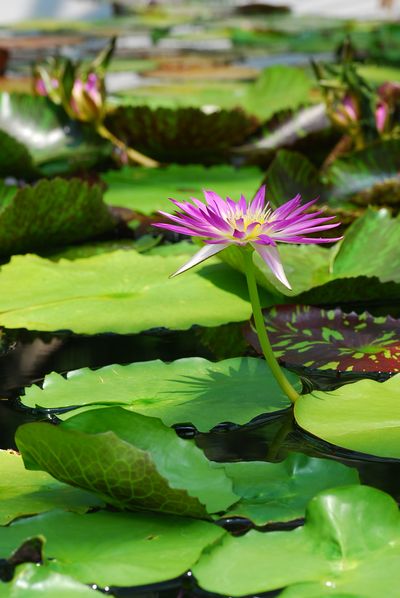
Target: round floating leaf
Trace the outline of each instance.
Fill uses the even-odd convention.
[[[271,522],[284,522],[304,517],[306,505],[318,492],[336,486],[348,484],[356,484],[358,480],[358,474],[356,470],[336,462],[293,453],[283,461],[279,463],[259,462],[238,462],[224,464],[224,468],[228,476],[232,478],[234,492],[242,497],[238,503],[229,509],[225,516],[235,516],[246,517],[258,525],[264,525]]]
[[[228,166],[216,166],[208,169],[198,165],[185,166],[173,165],[165,169],[149,170],[143,169],[125,168],[119,171],[110,171],[103,176],[108,185],[108,189],[105,194],[105,200],[108,204],[128,208],[146,214],[150,214],[159,210],[171,210],[172,206],[169,197],[182,201],[187,200],[192,196],[203,198],[202,189],[211,189],[224,197],[228,196],[238,200],[242,192],[248,199],[252,198],[260,185],[262,176],[258,168],[246,168],[238,169]]]
[[[1,585],[1,594],[2,598],[33,598],[37,596],[39,598],[53,598],[56,596],[62,598],[101,598],[101,594],[70,577],[51,570],[44,566],[38,567],[33,564],[27,564],[19,567],[12,581]]]
[[[131,364],[126,366],[112,365],[93,371],[86,368],[69,373],[67,378],[55,373],[46,376],[42,389],[35,386],[26,389],[26,395],[22,398],[25,405],[64,410],[67,406],[122,405],[135,412],[160,418],[166,425],[190,422],[201,431],[207,431],[219,423],[226,421],[242,424],[263,413],[269,413],[288,408],[291,404],[279,387],[264,360],[252,358],[234,358],[214,363],[201,358],[186,358],[167,364],[158,360]],[[300,382],[294,374],[288,373],[290,380],[300,390]]]
[[[159,420],[114,407],[110,409],[93,410],[76,416],[59,426],[52,426],[45,423],[32,423],[21,426],[16,432],[16,441],[27,467],[33,469],[43,469],[61,481],[95,492],[107,501],[121,508],[138,508],[198,517],[206,517],[207,512],[214,513],[223,510],[239,499],[232,491],[231,481],[221,469],[215,468],[193,442],[183,440],[176,435],[175,431],[163,425]]]
[[[37,471],[27,471],[24,467],[21,457],[14,452],[0,451],[0,464],[2,475],[0,479],[0,525],[6,525],[12,520],[18,517],[40,513],[56,508],[63,508],[67,510],[83,513],[92,507],[104,504],[98,498],[93,495],[58,482],[46,473]]]
[[[108,129],[130,146],[159,161],[168,163],[173,162],[185,164],[192,163],[212,164],[224,161],[231,148],[244,142],[258,128],[258,121],[253,117],[249,116],[239,109],[225,110],[218,110],[209,114],[197,108],[179,108],[175,110],[170,108],[161,108],[153,109],[147,106],[120,106],[108,115],[105,122]]]
[[[252,531],[241,537],[225,536],[221,543],[203,555],[193,572],[201,587],[208,591],[231,596],[252,595],[291,586],[282,596],[299,597],[319,596],[326,594],[304,593],[304,583],[314,583],[313,587],[331,588],[333,595],[352,596],[371,598],[382,596],[395,597],[400,579],[399,565],[400,553],[400,516],[396,502],[388,495],[376,489],[364,486],[347,486],[321,493],[310,502],[307,510],[305,527],[289,532],[279,532],[263,533]]]
[[[89,167],[96,163],[98,159],[110,154],[111,146],[96,135],[91,130],[77,122],[70,120],[61,107],[54,105],[48,98],[23,94],[11,94],[4,92],[0,94],[0,128],[26,147],[32,157],[34,165],[38,167],[45,176],[77,170],[81,171],[85,167]]]
[[[98,512],[86,515],[80,515],[54,511],[42,515],[17,521],[2,530],[1,547],[1,556],[6,557],[10,554],[28,538],[43,536],[45,541],[45,568],[47,572],[54,572],[72,577],[81,583],[96,584],[101,587],[110,586],[130,586],[150,584],[165,581],[182,575],[197,561],[203,549],[211,545],[225,534],[224,530],[209,522],[155,514]]]
[[[251,310],[242,276],[215,260],[209,261],[200,269],[187,275],[168,280],[169,275],[177,270],[188,259],[188,255],[156,256],[145,256],[133,251],[116,251],[109,253],[75,260],[61,259],[55,262],[32,255],[14,256],[9,263],[0,269],[0,323],[9,328],[26,328],[36,330],[72,330],[77,333],[90,334],[105,332],[128,334],[159,327],[180,330],[188,329],[193,325],[215,326],[232,321],[244,321],[250,317]]]
[[[355,383],[343,386],[331,392],[323,392],[317,391],[300,397],[295,406],[295,417],[299,425],[307,431],[324,440],[348,449],[371,454],[381,457],[395,458],[400,459],[400,403],[399,399],[400,385],[400,374],[382,383],[371,380],[362,380]]]
[[[90,186],[86,183],[78,179],[55,179],[51,180],[43,180],[34,186],[27,186],[16,191],[12,199],[7,195],[7,202],[0,198],[0,255],[6,255],[66,244],[93,237],[113,228],[116,224],[107,207],[103,202],[101,189],[97,186]]]
[[[267,120],[272,117],[274,113],[286,109],[293,109],[299,106],[310,102],[310,93],[314,83],[311,77],[302,69],[289,66],[275,65],[263,70],[258,79],[249,87],[247,92],[241,101],[241,105],[251,114],[255,114],[259,118],[263,120]]]
[[[374,317],[368,313],[358,314],[354,313],[346,314],[339,309],[325,310],[309,306],[281,306],[263,311],[266,328],[276,357],[287,365],[303,366],[311,368],[328,369],[351,372],[400,372],[400,321],[390,317]],[[249,323],[245,330],[245,336],[260,354],[261,350],[255,329]]]

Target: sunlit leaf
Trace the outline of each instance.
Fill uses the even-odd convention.
[[[290,403],[276,382],[264,360],[252,358],[234,358],[214,363],[201,358],[185,358],[166,364],[158,360],[134,363],[126,366],[112,365],[94,371],[86,368],[69,373],[66,379],[55,372],[47,376],[42,389],[37,386],[28,387],[22,401],[29,407],[61,408],[60,416],[64,417],[62,408],[70,406],[83,406],[92,407],[98,404],[112,405],[118,404],[138,413],[159,418],[167,425],[190,422],[202,431],[207,431],[219,423],[226,421],[242,424],[263,413],[271,413],[289,407]],[[300,386],[297,376],[289,373],[290,380],[299,390]]]
[[[400,458],[400,403],[399,399],[400,381],[400,374],[382,383],[371,380],[362,380],[339,388],[329,392],[315,391],[300,397],[295,406],[295,417],[299,425],[307,431],[326,441],[348,449],[388,458]]]
[[[1,584],[1,592],[2,598],[32,598],[36,597],[51,598],[55,596],[62,598],[100,598],[99,593],[88,586],[77,581],[69,576],[60,574],[44,566],[38,567],[34,564],[27,564],[19,567],[12,581]]]
[[[284,522],[304,517],[306,505],[318,492],[336,486],[348,484],[354,484],[358,482],[358,474],[356,470],[336,462],[294,453],[290,455],[283,461],[279,463],[260,462],[240,462],[224,464],[225,471],[233,479],[233,490],[243,498],[227,511],[226,516],[235,516],[246,517],[258,525],[264,525],[271,522]]]
[[[19,520],[2,530],[1,545],[1,555],[5,558],[28,538],[42,536],[45,541],[45,561],[46,573],[54,572],[72,577],[81,583],[96,584],[101,587],[110,586],[130,586],[150,584],[172,579],[186,572],[198,559],[203,549],[211,545],[225,534],[224,530],[208,522],[158,514],[98,512],[86,515],[82,515],[53,511],[43,515]]]
[[[28,471],[24,468],[21,457],[15,453],[7,451],[0,451],[0,464],[2,474],[0,480],[0,525],[8,524],[12,520],[18,517],[35,514],[58,508],[83,513],[91,507],[98,506],[103,503],[95,496],[83,491],[72,488],[55,480],[47,473]]]
[[[326,587],[330,589],[329,595],[366,597],[389,596],[394,598],[400,578],[398,564],[400,556],[400,517],[396,502],[388,495],[378,490],[365,486],[347,486],[323,492],[313,499],[308,506],[305,526],[290,532],[261,533],[254,530],[239,538],[227,536],[212,550],[204,554],[193,570],[198,582],[203,589],[214,593],[233,596],[256,595],[260,593],[290,587],[281,595],[292,598],[325,596]]]
[[[15,438],[27,468],[44,470],[61,481],[94,492],[107,501],[121,508],[137,508],[191,516],[206,517],[206,513],[224,510],[239,498],[232,492],[231,482],[222,469],[215,469],[193,442],[180,439],[173,430],[163,425],[159,420],[115,407],[111,409],[93,410],[76,416],[59,426],[51,426],[41,423],[24,424],[18,430]]]

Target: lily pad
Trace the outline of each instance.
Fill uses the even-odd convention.
[[[14,256],[8,264],[2,267],[0,274],[0,323],[9,328],[26,328],[36,330],[72,330],[77,333],[90,334],[104,332],[133,333],[158,327],[185,330],[195,324],[209,326],[214,326],[231,321],[244,321],[250,317],[251,307],[247,299],[243,278],[232,270],[215,259],[196,272],[169,280],[170,274],[174,272],[188,259],[188,255],[164,256],[145,256],[133,251],[122,250],[75,260],[61,259],[55,262],[32,255]]]
[[[208,113],[196,108],[179,108],[175,110],[170,108],[161,108],[153,109],[147,106],[120,106],[111,112],[107,117],[105,123],[109,130],[128,145],[161,162],[186,164],[195,163],[210,165],[224,161],[228,155],[231,148],[244,142],[259,126],[257,119],[238,109],[227,110],[223,109]]]
[[[41,515],[16,521],[2,530],[1,547],[1,557],[6,557],[10,554],[28,538],[42,536],[45,541],[45,570],[72,577],[81,583],[95,584],[101,587],[110,586],[132,586],[150,584],[165,581],[182,575],[196,562],[204,549],[220,539],[227,532],[212,523],[175,516],[158,514],[98,512],[86,515],[82,515],[54,511]]]
[[[340,308],[325,310],[314,307],[313,306],[279,306],[263,312],[266,328],[276,357],[287,365],[352,372],[400,372],[400,321],[390,317],[373,317],[370,313],[357,314],[353,312],[346,315]],[[260,354],[261,348],[254,328],[249,324],[245,330],[245,337]]]
[[[46,176],[80,170],[91,166],[104,157],[111,153],[111,146],[85,127],[74,121],[70,120],[63,110],[44,97],[25,94],[11,94],[4,92],[0,94],[0,128],[26,147],[32,159],[27,161],[27,167],[31,161]],[[24,178],[24,173],[21,169],[20,176]],[[10,157],[6,155],[5,160],[9,161]]]
[[[187,200],[192,196],[202,198],[202,188],[210,189],[224,196],[232,196],[237,199],[242,192],[246,197],[252,197],[261,185],[262,175],[258,168],[244,168],[238,169],[228,166],[217,166],[207,169],[199,165],[186,166],[172,165],[167,168],[154,171],[126,168],[119,171],[110,171],[103,176],[108,185],[108,189],[105,194],[105,201],[111,205],[124,207],[146,214],[150,214],[159,210],[170,210],[172,205],[168,198],[170,197],[182,201]]]
[[[29,471],[25,469],[21,458],[17,453],[6,451],[0,451],[0,464],[2,475],[0,481],[0,525],[5,525],[14,519],[18,517],[36,514],[58,508],[83,513],[92,507],[104,504],[95,496],[85,491],[74,489],[69,486],[56,481],[47,473]]]
[[[225,536],[221,543],[203,555],[193,571],[200,586],[207,591],[232,596],[255,595],[264,592],[291,587],[281,595],[293,598],[325,595],[325,589],[330,588],[333,595],[365,597],[389,596],[395,598],[400,577],[398,565],[400,557],[400,516],[396,502],[388,495],[378,490],[365,486],[345,486],[332,490],[328,490],[315,497],[309,504],[304,527],[288,532],[272,532],[268,534],[252,531],[241,537]],[[304,593],[305,588],[323,588],[322,593]]]
[[[16,191],[10,199],[10,188],[4,188],[6,195],[0,196],[0,255],[6,255],[66,244],[93,237],[112,229],[116,224],[107,207],[103,202],[101,189],[97,186],[90,186],[86,183],[78,179],[65,180],[61,179],[43,180],[34,186],[27,186]]]
[[[288,66],[276,65],[263,70],[259,77],[254,83],[250,85],[245,96],[243,98],[241,104],[246,111],[257,116],[260,119],[265,121],[272,117],[276,112],[286,109],[294,109],[305,104],[310,103],[311,91],[315,84],[309,74],[305,71],[299,68]]]
[[[280,463],[258,462],[238,462],[224,464],[224,468],[228,476],[232,478],[234,492],[242,497],[240,501],[228,510],[223,516],[233,516],[246,517],[258,525],[263,525],[273,522],[284,522],[304,517],[306,504],[319,492],[335,486],[358,483],[358,471],[336,462],[293,453]]]
[[[277,384],[264,360],[252,358],[234,358],[214,363],[201,358],[185,358],[166,364],[158,360],[134,363],[126,366],[112,365],[94,371],[87,368],[70,372],[66,378],[56,373],[46,376],[42,389],[37,386],[27,388],[23,401],[26,406],[60,410],[60,416],[65,418],[64,407],[92,407],[100,404],[107,405],[119,404],[137,413],[160,418],[166,425],[190,422],[201,431],[207,431],[219,423],[226,421],[242,424],[263,413],[270,413],[288,408],[290,403]],[[294,374],[288,373],[291,382],[300,390],[300,382]]]
[[[295,417],[299,425],[308,432],[330,443],[352,450],[383,457],[400,459],[400,403],[399,399],[400,383],[400,374],[382,383],[371,380],[362,380],[355,383],[343,386],[333,391],[327,392],[316,391],[300,397],[295,406]]]
[[[76,416],[59,426],[52,426],[45,423],[31,423],[20,426],[16,434],[16,441],[27,468],[44,470],[60,481],[94,492],[106,501],[123,509],[144,509],[204,518],[207,514],[224,510],[239,499],[232,491],[231,481],[221,469],[215,468],[193,442],[183,440],[176,435],[175,431],[163,425],[160,420],[114,407],[110,409],[93,410]]]
[[[386,298],[394,299],[400,297],[400,254],[397,249],[400,230],[400,218],[392,218],[386,209],[377,210],[368,209],[363,216],[354,222],[347,230],[342,241],[329,248],[317,245],[280,245],[279,250],[292,291],[288,289],[277,280],[265,263],[258,255],[254,255],[254,262],[257,268],[257,281],[270,293],[270,305],[282,303],[327,304],[338,302],[368,301]],[[226,262],[238,271],[243,271],[243,262],[238,248],[231,247],[218,255]],[[371,252],[371,239],[376,250]]]
[[[12,581],[1,586],[2,598],[32,598],[37,596],[39,598],[54,598],[55,595],[61,598],[100,598],[101,595],[90,587],[79,582],[69,576],[58,573],[48,569],[44,566],[38,567],[33,564],[26,564],[19,567]]]

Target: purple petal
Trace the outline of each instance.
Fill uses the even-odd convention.
[[[279,254],[278,249],[270,245],[262,245],[255,243],[250,243],[253,247],[261,257],[279,281],[285,286],[290,289],[292,289],[288,281],[285,273],[283,267]]]
[[[265,204],[265,196],[266,186],[264,185],[263,184],[257,192],[253,200],[250,205],[250,210],[254,212],[258,211],[263,209]]]
[[[207,244],[202,247],[194,256],[172,275],[169,277],[171,278],[178,275],[202,262],[212,256],[218,253],[227,247],[227,243],[222,243],[220,244]]]

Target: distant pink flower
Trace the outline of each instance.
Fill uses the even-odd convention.
[[[317,244],[322,243],[330,243],[341,238],[310,238],[304,235],[337,227],[341,223],[328,223],[335,217],[317,217],[323,212],[306,213],[307,209],[318,200],[313,200],[301,206],[301,197],[300,195],[273,210],[268,202],[265,206],[265,186],[261,186],[252,202],[247,203],[243,194],[237,203],[229,198],[225,200],[212,191],[204,191],[205,203],[192,197],[192,203],[170,200],[183,211],[173,214],[159,212],[176,224],[159,223],[154,226],[190,236],[204,237],[205,245],[172,276],[179,274],[200,263],[231,245],[244,246],[249,244],[261,257],[279,281],[289,288],[291,288],[284,271],[277,247],[276,242]]]
[[[375,111],[375,120],[377,131],[381,133],[384,131],[385,127],[389,114],[389,108],[387,104],[383,102],[379,102]]]

